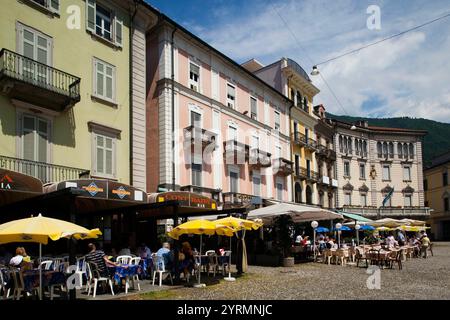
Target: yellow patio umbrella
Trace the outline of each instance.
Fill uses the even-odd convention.
[[[39,258],[42,259],[42,244],[47,244],[49,238],[54,241],[64,238],[86,239],[91,238],[96,238],[103,233],[98,229],[94,229],[90,230],[72,223],[66,221],[45,217],[40,214],[36,217],[26,218],[8,222],[0,225],[0,244],[15,242],[26,242],[39,243]],[[40,267],[40,296],[42,293],[42,270]]]
[[[204,234],[209,235],[222,235],[231,237],[236,230],[230,227],[215,223],[215,222],[207,220],[200,219],[198,220],[192,220],[182,224],[176,227],[171,231],[167,233],[171,238],[178,240],[181,235],[186,234],[193,234],[200,235],[200,265],[201,263],[202,241],[202,237]],[[201,271],[199,268],[199,274],[197,287],[203,287],[206,285],[201,283]]]
[[[380,227],[376,228],[376,230],[381,231],[391,231],[395,229],[387,227],[382,226],[384,227]]]
[[[396,229],[400,229],[406,231],[416,232],[423,231],[430,228],[431,227],[417,226],[402,226]]]
[[[228,217],[220,219],[214,221],[215,223],[233,228],[237,231],[244,230],[256,230],[263,226],[263,225],[262,221],[261,223],[249,220],[237,218],[235,217]],[[231,277],[231,253],[230,254],[229,257],[229,272],[228,277],[225,277],[224,280],[229,281],[235,281],[235,278]],[[232,248],[231,243],[232,235],[230,238],[230,252],[231,252],[231,248]]]

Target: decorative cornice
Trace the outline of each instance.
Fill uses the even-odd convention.
[[[368,192],[369,190],[369,189],[366,184],[363,184],[360,188],[359,186],[359,191],[362,192]]]
[[[390,186],[389,185],[389,184],[380,191],[383,193],[388,193],[392,191],[394,189]]]
[[[402,191],[402,193],[408,193],[406,194],[410,193],[414,193],[415,189],[408,185],[407,184],[407,188],[406,186]]]
[[[354,188],[353,185],[352,185],[348,182],[346,182],[348,183],[343,186],[343,190],[352,191],[353,191]]]

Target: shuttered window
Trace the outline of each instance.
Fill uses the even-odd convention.
[[[115,90],[116,82],[116,68],[109,64],[100,60],[94,58],[93,66],[94,72],[94,89],[93,87],[94,96],[112,102],[116,102],[116,88]]]
[[[116,149],[116,140],[115,138],[97,133],[94,133],[94,168],[94,175],[113,178],[115,177]]]
[[[86,29],[92,33],[120,47],[124,46],[123,45],[123,21],[119,15],[110,8],[103,5],[98,4],[95,0],[86,0]]]

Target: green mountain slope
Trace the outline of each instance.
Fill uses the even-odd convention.
[[[424,139],[424,149],[423,158],[425,167],[430,161],[430,160],[441,154],[450,150],[450,123],[443,123],[431,120],[420,118],[399,117],[395,118],[369,118],[345,116],[339,116],[331,114],[327,114],[327,117],[347,122],[354,122],[360,120],[368,120],[369,125],[387,127],[394,127],[408,129],[426,130],[428,133]]]

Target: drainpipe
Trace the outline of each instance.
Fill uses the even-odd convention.
[[[174,28],[171,35],[171,104],[172,138],[172,191],[175,191],[176,182],[175,171],[175,136],[175,114],[174,116],[175,108],[175,104],[174,97],[175,99],[174,86],[175,79],[174,54],[174,36],[177,29],[175,26]]]
[[[294,148],[291,137],[292,133],[292,116],[291,111],[294,106],[295,102],[289,106],[289,137],[291,153],[290,152],[291,161],[294,162],[293,156],[294,152]],[[291,185],[292,191],[291,189],[292,202],[295,202],[295,180],[292,175]],[[292,75],[287,78],[287,83],[288,89],[287,95],[288,99],[292,101],[292,99],[289,99],[290,89],[290,81],[292,77]],[[295,167],[295,162],[294,165]]]
[[[134,94],[133,85],[133,77],[132,79],[133,71],[133,52],[132,54],[133,46],[133,30],[134,20],[136,16],[139,4],[138,0],[134,0],[134,12],[130,18],[129,39],[129,53],[130,55],[129,64],[129,113],[130,111],[129,118],[129,126],[130,130],[129,137],[129,146],[130,150],[129,152],[130,178],[129,176],[130,185],[133,185],[133,125],[133,92]]]

